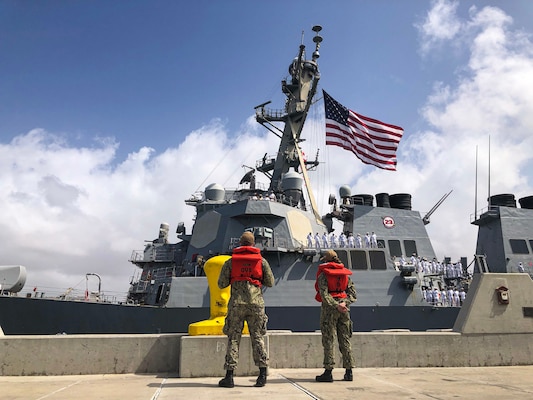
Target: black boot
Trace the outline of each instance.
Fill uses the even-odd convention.
[[[226,372],[226,376],[222,379],[219,382],[219,387],[233,388],[234,386],[233,374],[233,370],[227,370]]]
[[[353,381],[353,376],[352,369],[346,369],[343,380],[346,381]]]
[[[332,369],[325,369],[324,373],[318,376],[316,376],[315,380],[318,382],[333,382],[332,371]]]
[[[267,379],[267,368],[265,367],[261,367],[259,368],[260,370],[259,375],[254,386],[257,387],[261,387],[265,386]]]

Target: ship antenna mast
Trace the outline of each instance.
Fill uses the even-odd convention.
[[[488,204],[490,210],[491,204],[491,196],[490,187],[491,175],[490,177],[491,171],[491,157],[490,140],[490,136],[489,134],[488,149]]]
[[[475,201],[474,208],[474,220],[477,220],[477,215],[478,187],[478,147],[476,144],[476,154],[475,161],[476,159],[475,166],[475,196],[474,203]]]
[[[264,159],[262,164],[256,169],[270,177],[270,191],[279,193],[282,189],[282,178],[292,168],[301,171],[312,209],[317,221],[321,223],[321,218],[312,192],[307,174],[307,166],[299,145],[302,140],[300,135],[314,97],[320,77],[317,61],[319,57],[319,49],[322,38],[318,33],[323,29],[318,24],[312,28],[316,35],[313,39],[315,46],[311,60],[305,60],[305,47],[302,43],[299,47],[298,55],[289,66],[290,81],[282,80],[282,91],[287,98],[284,110],[279,112],[267,110],[264,106],[269,103],[267,102],[255,107],[256,113],[256,120],[281,139],[276,158],[267,164]],[[284,127],[283,131],[271,123],[275,121],[284,122]]]
[[[321,221],[321,219],[315,199],[311,188],[310,181],[307,172],[307,168],[305,164],[305,161],[302,155],[301,150],[298,144],[298,140],[295,140],[295,147],[299,157],[300,167],[307,191],[312,210],[314,214],[317,221]],[[315,50],[312,55],[313,62],[316,62],[319,57],[319,51],[320,44],[323,40],[319,33],[323,28],[319,25],[315,25],[312,29],[315,33],[315,37],[312,39],[315,44]],[[305,113],[306,115],[308,110],[311,103],[312,97],[316,91],[316,87],[319,79],[319,73],[318,76],[313,82],[313,86],[310,92],[312,93],[306,107]],[[300,125],[300,132],[303,126],[304,125]],[[298,132],[298,138],[300,133]]]

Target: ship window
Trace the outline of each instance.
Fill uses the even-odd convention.
[[[348,257],[347,251],[343,250],[337,250],[336,252],[339,258],[344,265],[348,268],[349,268]]]
[[[402,255],[401,247],[400,242],[399,240],[389,240],[388,243],[391,257],[401,257]]]
[[[511,249],[514,254],[529,254],[529,252],[526,241],[522,239],[510,239],[509,242],[511,246]]]
[[[352,250],[351,249],[350,254],[352,269],[357,270],[367,270],[368,268],[367,260],[366,255],[366,251],[362,250]]]
[[[532,250],[533,248],[533,240],[529,240],[529,245]]]
[[[385,252],[383,251],[369,251],[370,263],[372,271],[373,270],[385,270],[386,268]]]
[[[413,240],[404,240],[405,255],[410,256],[413,254],[419,255],[417,251],[416,244],[417,243]]]

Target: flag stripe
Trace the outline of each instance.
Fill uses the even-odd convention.
[[[323,90],[326,114],[326,145],[334,145],[343,148],[352,152],[364,163],[388,170],[396,170],[396,151],[399,143],[403,135],[403,129],[398,126],[385,123],[375,119],[364,116],[346,108],[336,101]]]

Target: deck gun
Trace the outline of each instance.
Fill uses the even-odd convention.
[[[430,217],[436,210],[445,200],[451,193],[454,190],[452,189],[451,191],[446,194],[442,196],[440,200],[431,208],[423,218],[422,220],[423,220],[424,225],[426,225],[430,223]]]

